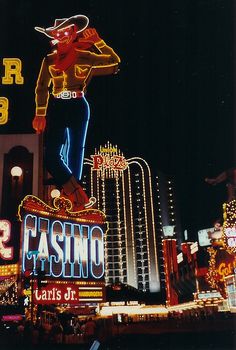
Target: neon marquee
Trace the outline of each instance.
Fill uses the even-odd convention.
[[[23,227],[23,240],[22,267],[22,271],[39,269],[45,271],[47,276],[58,277],[89,278],[93,278],[98,279],[102,277],[104,272],[103,230],[98,226],[94,225],[91,226],[75,224],[68,222],[63,222],[59,220],[51,220],[38,216],[29,214],[25,216]],[[37,258],[30,254],[32,251],[38,251]]]
[[[26,196],[19,208],[19,216],[22,223],[22,272],[29,270],[35,275],[37,275],[37,270],[45,271],[45,276],[55,278],[67,278],[91,280],[99,280],[103,278],[104,274],[104,230],[106,226],[104,220],[103,213],[94,209],[89,209],[79,212],[71,212],[70,201],[64,198],[59,198],[55,199],[55,209],[49,206],[36,197],[32,196]]]
[[[35,303],[46,304],[69,304],[77,304],[90,301],[91,302],[100,302],[104,300],[105,295],[104,286],[96,284],[97,285],[90,285],[84,286],[76,284],[70,283],[53,283],[48,285],[41,290],[37,290],[37,285],[34,286],[34,291],[33,298]]]
[[[7,245],[11,237],[11,223],[7,220],[0,220],[0,259],[8,260],[12,260],[13,258],[13,247]]]
[[[113,146],[109,147],[100,147],[100,152],[105,153],[117,153],[118,150],[117,147],[112,147]]]
[[[98,154],[96,155],[91,155],[91,157],[93,161],[93,165],[92,169],[97,171],[107,169],[109,169],[117,171],[121,171],[125,170],[128,166],[128,163],[124,156],[116,155],[104,155]]]
[[[227,240],[227,243],[229,247],[234,248],[236,247],[236,228],[234,227],[230,228],[226,228],[225,231],[225,236]]]
[[[225,277],[230,275],[234,273],[233,272],[236,266],[236,260],[229,262],[222,262],[218,267],[218,269],[216,269],[216,273],[218,273],[219,277],[219,281],[223,282],[225,279]]]
[[[21,72],[22,68],[22,63],[20,59],[18,58],[3,58],[3,64],[5,68],[4,76],[2,78],[2,84],[5,85],[11,85],[15,83],[15,84],[20,85],[24,84],[24,79]],[[8,116],[9,102],[8,98],[0,96],[0,125],[5,125],[8,121]]]
[[[224,215],[223,234],[223,238],[225,246],[228,252],[231,253],[235,254],[236,252],[236,214],[235,216],[236,210],[236,200],[233,200],[227,203],[224,203],[223,207]]]

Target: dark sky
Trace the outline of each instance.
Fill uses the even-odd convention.
[[[225,183],[212,188],[204,183],[205,176],[214,176],[233,165],[234,154],[233,149],[234,128],[233,113],[233,0],[189,0],[109,1],[105,0],[65,1],[0,0],[1,19],[0,23],[1,41],[0,49],[1,61],[5,57],[17,57],[22,60],[23,66],[24,85],[0,85],[0,95],[9,98],[9,123],[0,127],[0,133],[32,133],[31,122],[34,115],[34,88],[42,58],[50,48],[47,37],[35,31],[34,26],[48,27],[53,25],[55,18],[69,17],[76,14],[86,14],[90,19],[90,25],[96,28],[100,36],[122,57],[119,75],[94,78],[89,87],[87,97],[91,107],[91,117],[87,140],[87,154],[97,146],[109,140],[123,151],[126,157],[137,156],[143,157],[150,165],[153,172],[162,171],[175,177],[183,229],[187,228],[192,236],[196,236],[197,229],[210,227],[215,219],[222,215],[222,204],[226,197]],[[0,66],[0,72],[3,77],[3,66]]]

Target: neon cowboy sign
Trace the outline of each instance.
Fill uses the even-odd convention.
[[[19,207],[19,217],[22,222],[21,228],[22,234],[22,272],[29,270],[37,276],[37,270],[45,271],[45,276],[57,278],[67,278],[93,280],[103,279],[104,273],[104,231],[106,227],[104,220],[104,214],[98,210],[90,209],[79,212],[70,212],[71,205],[70,201],[64,198],[56,198],[54,201],[55,209],[49,206],[36,197],[32,196],[26,196]]]

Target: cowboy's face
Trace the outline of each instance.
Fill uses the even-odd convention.
[[[56,30],[52,32],[53,37],[57,40],[59,45],[66,46],[70,46],[70,44],[74,41],[77,36],[77,29],[75,25],[70,25],[70,26],[60,29]]]

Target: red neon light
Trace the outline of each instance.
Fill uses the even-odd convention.
[[[7,247],[5,243],[9,242],[9,241],[11,237],[11,223],[7,220],[0,220],[0,258],[4,259],[5,260],[12,260],[13,258],[13,247]]]
[[[17,315],[3,315],[2,317],[2,321],[19,321],[23,319],[22,315],[21,315],[15,314]]]
[[[87,302],[100,302],[104,301],[104,286],[96,286],[92,285],[86,286],[82,286],[70,283],[50,283],[45,287],[40,290],[37,289],[37,285],[34,283],[34,293],[33,298],[35,303],[42,304],[77,304]]]

